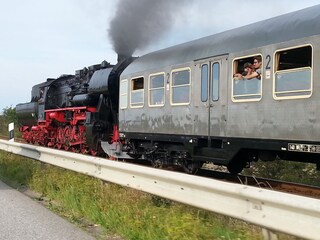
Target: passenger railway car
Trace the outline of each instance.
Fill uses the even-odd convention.
[[[144,55],[125,65],[119,77],[112,79],[120,85],[108,89],[108,92],[72,94],[72,87],[60,87],[66,96],[71,96],[74,101],[70,106],[50,105],[49,96],[43,108],[39,97],[35,98],[26,108],[38,109],[38,119],[33,122],[34,128],[27,120],[21,129],[35,130],[43,124],[49,124],[49,129],[55,127],[55,133],[48,142],[57,147],[55,140],[59,133],[58,127],[65,129],[70,125],[78,125],[76,115],[70,114],[81,105],[82,120],[87,138],[82,138],[85,143],[91,134],[90,127],[98,122],[98,126],[109,126],[94,129],[97,136],[95,143],[99,143],[104,151],[111,157],[145,159],[157,167],[165,165],[177,165],[182,167],[188,172],[193,172],[206,162],[227,166],[230,172],[238,173],[252,162],[258,160],[269,161],[279,159],[315,163],[319,170],[320,138],[319,104],[320,95],[320,4],[313,7],[280,16]],[[253,64],[254,59],[262,59],[259,77],[247,79],[234,77],[236,73],[242,73],[245,69],[246,64]],[[120,108],[112,108],[112,111],[93,119],[95,112],[107,109],[110,104],[101,105],[108,97],[109,92],[117,92],[116,100],[111,100]],[[79,100],[84,98],[103,99],[91,103]],[[18,104],[17,112],[24,120],[23,109]],[[40,89],[52,85],[50,81],[36,87]],[[90,89],[91,77],[87,80]],[[67,142],[77,142],[73,138]],[[63,144],[67,149],[70,144]]]
[[[137,59],[125,69],[120,78],[120,93],[119,126],[120,134],[127,143],[129,153],[134,156],[143,155],[157,165],[168,164],[179,164],[192,171],[206,161],[228,166],[229,171],[236,173],[251,162],[260,159],[265,161],[283,159],[316,163],[319,169],[320,139],[319,131],[320,125],[319,117],[320,113],[320,5],[263,21],[148,54]],[[262,57],[261,79],[239,80],[232,78],[235,73],[243,71],[244,62],[252,63],[255,57]]]

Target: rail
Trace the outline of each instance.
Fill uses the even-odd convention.
[[[211,179],[174,172],[166,171],[114,161],[110,161],[100,158],[35,146],[14,142],[0,140],[0,150],[2,150],[34,159],[67,169],[95,177],[100,179],[136,189],[200,208],[239,219],[264,227],[268,229],[293,235],[298,237],[310,239],[319,239],[320,233],[320,200],[243,185],[229,183]]]

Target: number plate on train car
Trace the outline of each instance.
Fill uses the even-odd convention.
[[[320,153],[320,145],[303,144],[293,143],[289,143],[288,146],[288,151],[302,152],[319,153]]]

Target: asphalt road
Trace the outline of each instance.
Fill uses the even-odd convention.
[[[44,240],[94,240],[95,238],[89,235],[84,231],[78,228],[62,218],[56,215],[35,201],[21,193],[11,188],[2,182],[0,180],[0,240],[35,240],[39,239]]]

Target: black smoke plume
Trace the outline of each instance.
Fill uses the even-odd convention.
[[[110,23],[109,36],[113,44],[114,49],[119,56],[131,56],[138,49],[143,49],[154,42],[159,41],[159,38],[168,31],[173,24],[174,20],[189,1],[185,0],[119,0],[117,7],[116,15]]]

